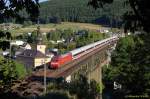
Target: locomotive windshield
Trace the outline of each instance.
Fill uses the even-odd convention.
[[[59,56],[54,56],[52,59],[52,61],[58,61],[59,60]]]

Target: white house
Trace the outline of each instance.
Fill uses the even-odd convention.
[[[14,41],[9,44],[13,45],[17,45],[20,46],[24,44],[26,42],[19,40],[15,41]]]

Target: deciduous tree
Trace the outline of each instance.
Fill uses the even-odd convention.
[[[149,29],[150,23],[150,14],[149,12],[150,8],[149,4],[150,6],[150,1],[148,0],[125,0],[123,5],[131,7],[132,10],[127,10],[125,14],[124,12],[124,19],[125,27],[124,25],[125,30],[129,30],[128,29],[132,31],[139,30],[143,30],[147,32],[150,32],[150,27]],[[96,9],[100,7],[104,7],[106,5],[104,4],[111,3],[115,0],[90,0],[89,3],[91,5]]]
[[[20,21],[22,20],[19,20],[24,17],[22,15],[22,17],[19,15],[19,11],[21,11],[25,9],[27,13],[29,13],[31,19],[33,19],[37,18],[39,14],[39,8],[38,10],[39,6],[39,5],[38,1],[40,0],[0,0],[0,19],[3,20],[9,18],[16,18]]]
[[[150,59],[148,58],[150,55],[150,53],[146,50],[148,50],[148,47],[145,48],[145,41],[138,37],[139,36],[134,37],[130,36],[131,37],[122,38],[119,42],[115,51],[113,52],[112,57],[112,62],[110,67],[109,68],[105,68],[104,75],[103,79],[105,83],[111,82],[113,83],[114,81],[117,82],[122,85],[121,92],[122,90],[125,95],[144,95],[149,95],[150,77],[150,73],[148,72],[150,68],[149,61]],[[145,55],[144,53],[145,51],[146,53]],[[143,53],[141,53],[142,51]],[[113,87],[113,84],[112,85]]]

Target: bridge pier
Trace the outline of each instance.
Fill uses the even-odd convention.
[[[100,78],[101,80],[101,66],[98,66],[95,70],[90,72],[87,76],[87,78],[90,80],[88,81],[93,80],[94,80],[99,83],[101,82]]]

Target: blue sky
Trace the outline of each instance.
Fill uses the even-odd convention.
[[[39,2],[42,2],[47,1],[49,0],[39,0]]]

